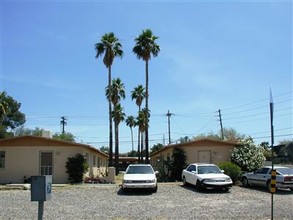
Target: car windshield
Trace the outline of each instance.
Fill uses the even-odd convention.
[[[130,166],[126,172],[126,174],[152,174],[154,173],[152,168],[149,166]]]
[[[293,175],[293,169],[287,168],[277,168],[277,172],[278,171],[284,175]]]
[[[208,166],[199,166],[198,169],[198,174],[202,174],[217,173],[221,173],[221,171],[218,167],[214,166],[210,166],[210,165]]]

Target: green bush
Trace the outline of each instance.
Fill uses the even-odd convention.
[[[66,167],[67,169],[66,174],[67,172],[69,176],[68,179],[70,183],[81,183],[83,180],[83,175],[88,171],[89,167],[84,156],[80,154],[77,154],[73,157],[69,157],[66,163]]]
[[[229,176],[232,180],[234,185],[236,184],[238,180],[241,173],[241,168],[237,165],[231,162],[225,161],[227,162],[223,162],[219,164],[219,168],[222,170],[224,170],[224,173]]]

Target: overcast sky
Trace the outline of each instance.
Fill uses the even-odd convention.
[[[1,5],[1,89],[22,104],[20,109],[26,116],[26,129],[38,127],[53,132],[61,132],[60,124],[61,116],[67,117],[68,122],[65,130],[73,134],[78,142],[88,143],[98,148],[108,145],[108,105],[104,93],[107,82],[108,72],[101,59],[95,59],[95,43],[99,42],[103,34],[113,31],[123,45],[124,57],[115,59],[112,68],[112,78],[120,77],[126,88],[126,97],[122,104],[127,115],[137,115],[137,107],[130,97],[130,91],[139,84],[145,85],[145,63],[133,54],[134,38],[140,34],[143,29],[150,28],[158,38],[157,42],[162,49],[157,58],[152,58],[149,64],[149,106],[151,111],[150,128],[150,145],[168,142],[167,111],[171,111],[171,137],[173,142],[184,136],[192,137],[201,134],[216,133],[220,130],[218,110],[221,109],[224,128],[234,128],[238,133],[252,136],[257,144],[263,141],[270,141],[269,92],[272,88],[275,111],[274,118],[275,142],[286,139],[292,139],[292,6],[292,1],[184,1],[143,1],[139,3],[135,1],[54,1],[2,0]],[[120,152],[131,151],[131,139],[129,127],[122,123],[120,127]]]

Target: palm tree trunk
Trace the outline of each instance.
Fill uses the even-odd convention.
[[[131,127],[131,133],[132,147],[132,151],[134,151],[134,147],[133,136],[133,129]]]
[[[119,171],[119,140],[118,142],[119,138],[119,134],[118,127],[119,126],[117,122],[115,122],[115,165],[116,175],[118,175]]]
[[[109,131],[109,167],[112,167],[113,165],[113,131],[112,131],[113,129],[111,113],[112,113],[112,106],[110,98],[109,99]],[[111,64],[108,69],[108,83],[109,93],[109,97],[111,97]]]
[[[142,162],[140,160],[140,132],[138,128],[138,146],[137,151],[138,159],[138,163]]]
[[[146,101],[145,105],[146,103],[145,109],[146,107],[146,120],[145,137],[145,151],[146,163],[149,163],[149,143],[148,145],[149,140],[149,136],[148,127],[149,129],[148,120],[148,115],[149,111],[148,104],[148,96],[149,98],[148,87],[149,82],[148,73],[148,60],[146,60]]]

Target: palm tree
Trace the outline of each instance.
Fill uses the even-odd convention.
[[[146,121],[145,112],[140,110],[138,113],[138,115],[136,120],[136,124],[138,127],[138,129],[139,133],[140,134],[141,134],[141,138],[143,139],[143,135],[146,129],[145,130],[146,126]],[[143,157],[142,153],[143,149],[143,141],[141,141],[141,145],[138,146],[138,159],[139,163],[142,162],[143,162]],[[140,135],[139,135],[139,136],[140,139]],[[140,143],[140,140],[139,141]]]
[[[115,160],[116,176],[119,172],[119,133],[118,126],[119,128],[119,123],[124,120],[125,116],[124,112],[123,114],[123,109],[120,104],[120,100],[125,98],[125,88],[120,78],[114,79],[116,78],[114,78],[110,87],[106,87],[106,96],[112,103],[114,107],[114,109],[112,112],[112,117],[114,121],[115,139]]]
[[[148,106],[148,95],[149,97],[148,86],[149,81],[148,74],[148,63],[151,58],[151,56],[156,57],[160,51],[160,49],[159,45],[155,42],[158,38],[158,37],[153,35],[152,31],[149,29],[147,29],[142,31],[142,32],[135,40],[136,43],[133,49],[133,51],[137,56],[138,59],[143,59],[144,62],[145,60],[146,78],[146,87],[145,85],[146,91],[146,100],[145,107],[148,112],[149,107]],[[149,163],[149,158],[148,131],[148,120],[146,120],[147,125],[146,126],[145,137],[146,157],[146,162]]]
[[[126,125],[130,127],[131,133],[132,147],[132,151],[134,151],[133,138],[133,132],[132,128],[136,126],[136,122],[134,117],[132,116],[128,116],[126,119]]]
[[[115,57],[121,57],[123,56],[123,52],[121,43],[120,43],[118,38],[115,36],[113,32],[112,32],[104,34],[101,38],[101,42],[95,44],[96,54],[96,58],[103,55],[104,53],[103,62],[108,69],[108,87],[110,88],[112,78],[111,75],[111,67],[113,63]],[[112,121],[111,115],[112,109],[111,102],[108,98],[109,104],[109,166],[113,166],[113,140]],[[109,91],[109,95],[111,96],[111,91]]]
[[[144,87],[141,85],[137,85],[139,86],[135,87],[133,91],[131,91],[131,97],[133,101],[135,98],[136,104],[138,107],[138,111],[139,113],[141,109],[141,105],[143,101],[146,96]],[[138,128],[138,151],[137,149],[139,159],[140,161],[140,156],[141,150],[140,150],[142,143],[140,140],[140,131]]]
[[[112,112],[112,116],[114,121],[115,139],[115,163],[116,175],[118,175],[119,171],[119,125],[121,121],[124,121],[125,117],[125,113],[123,112],[123,108],[122,108],[120,103],[118,103],[118,104],[114,106],[114,110]]]

